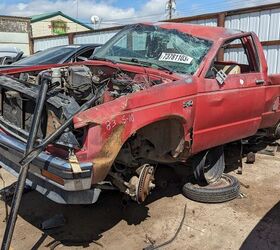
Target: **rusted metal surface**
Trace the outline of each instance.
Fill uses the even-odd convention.
[[[104,180],[108,173],[114,161],[117,156],[119,151],[121,148],[123,143],[122,139],[121,139],[124,128],[124,126],[117,126],[112,132],[112,133],[102,146],[101,149],[95,157],[94,156],[93,163],[94,164],[93,181],[92,179],[93,184],[97,183]]]

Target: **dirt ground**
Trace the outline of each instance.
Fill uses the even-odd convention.
[[[173,237],[182,219],[184,207],[186,205],[186,215],[182,228],[177,237],[172,243],[160,249],[280,249],[280,153],[276,152],[276,156],[257,155],[255,165],[244,164],[244,170],[242,175],[237,175],[234,170],[229,173],[237,177],[250,188],[241,187],[241,192],[245,194],[247,198],[240,198],[223,204],[201,204],[187,199],[181,194],[182,180],[181,175],[183,168],[177,169],[162,167],[159,173],[161,177],[161,187],[156,189],[144,204],[140,205],[130,202],[126,206],[122,202],[122,195],[116,192],[103,193],[96,204],[88,206],[77,205],[73,206],[59,205],[47,199],[35,191],[25,193],[21,206],[12,243],[12,249],[50,249],[51,246],[55,246],[55,241],[62,242],[54,248],[57,249],[142,249],[148,245],[147,238],[159,244]],[[65,226],[52,230],[40,231],[40,223],[46,219],[61,212],[66,218]],[[4,220],[5,216],[5,209],[4,202],[0,200],[0,238],[2,239],[5,226]],[[4,178],[7,185],[16,180],[2,169],[0,171]],[[1,182],[0,188],[4,187]]]

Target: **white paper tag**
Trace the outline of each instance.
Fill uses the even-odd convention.
[[[161,57],[160,55],[159,61],[164,61],[175,62],[179,63],[190,64],[192,62],[193,58],[189,56],[182,54],[172,53],[168,53],[162,52]]]

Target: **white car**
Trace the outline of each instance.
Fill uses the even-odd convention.
[[[5,65],[10,64],[17,61],[21,59],[23,55],[23,51],[15,47],[0,47],[0,65]]]

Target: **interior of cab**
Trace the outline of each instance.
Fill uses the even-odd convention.
[[[250,70],[249,65],[237,63],[233,61],[222,62],[216,61],[214,62],[214,66],[219,72],[219,70],[223,70],[227,75],[236,74],[240,74],[250,72]]]
[[[244,36],[244,37],[228,41],[220,48],[205,78],[215,78],[215,72],[222,70],[226,75],[241,74],[253,72],[259,72],[259,66],[258,59],[256,56],[256,49],[253,40],[251,36]],[[213,71],[214,68],[214,73]]]

